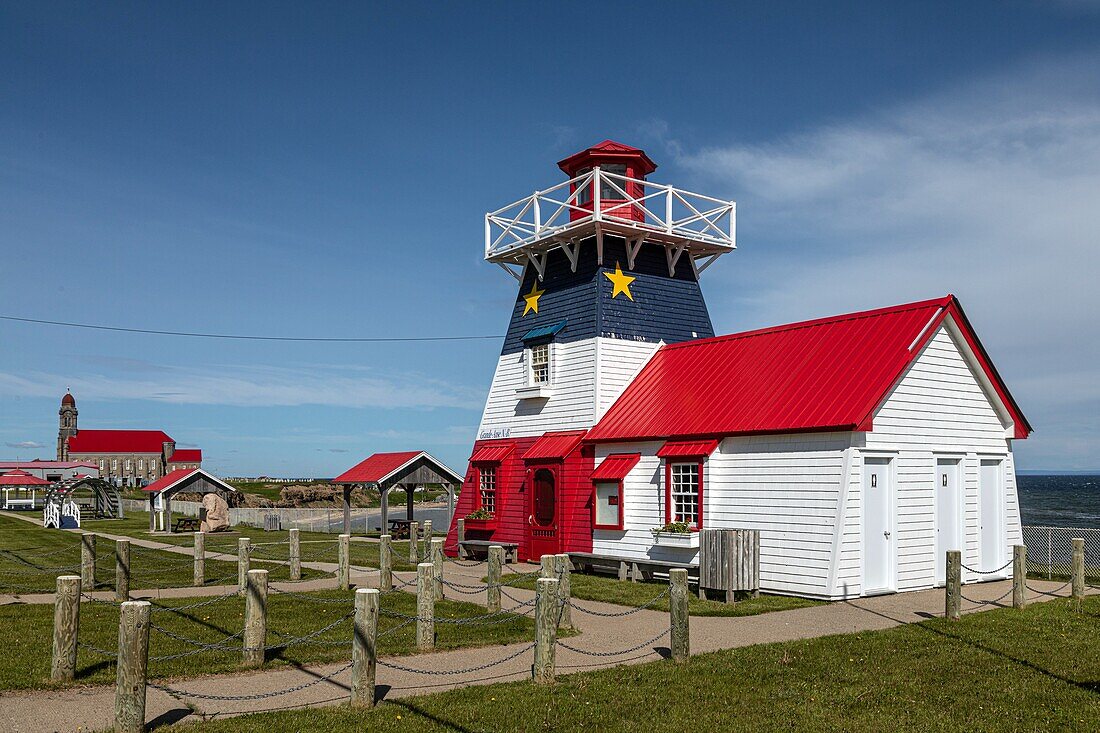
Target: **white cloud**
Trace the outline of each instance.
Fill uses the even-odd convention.
[[[6,446],[11,448],[26,449],[40,449],[45,447],[44,444],[33,441],[22,441],[20,442],[7,442]]]
[[[69,385],[81,400],[141,399],[172,403],[255,407],[315,405],[363,408],[433,409],[441,407],[479,409],[484,399],[480,391],[412,373],[396,375],[326,366],[305,369],[227,365],[202,369],[155,366],[138,374],[130,370],[122,374],[91,374],[76,378],[41,372],[18,374],[0,372],[0,396],[27,396],[56,397],[59,385]]]
[[[1100,432],[1092,427],[1089,439],[1068,440],[1066,403],[1076,403],[1078,416],[1094,427],[1100,380],[1100,209],[1100,57],[1091,57],[1040,63],[949,90],[878,113],[817,128],[781,140],[684,152],[679,162],[702,180],[698,187],[738,200],[740,251],[707,273],[708,294],[718,289],[716,316],[735,311],[736,329],[956,293],[1039,433],[1020,449],[1037,467],[1100,467]]]

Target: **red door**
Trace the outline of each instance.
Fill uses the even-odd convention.
[[[528,542],[528,560],[538,562],[544,554],[555,554],[559,553],[556,470],[544,467],[531,470],[531,488],[529,493]]]

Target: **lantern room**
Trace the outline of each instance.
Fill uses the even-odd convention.
[[[576,207],[570,210],[570,220],[582,219],[595,209],[595,202],[599,200],[599,211],[615,217],[637,221],[645,221],[645,213],[640,207],[628,204],[628,199],[635,200],[645,197],[643,179],[657,168],[656,164],[640,149],[610,140],[606,140],[558,162],[558,166],[571,179],[577,179],[570,185],[570,193]],[[584,177],[597,168],[600,175]]]

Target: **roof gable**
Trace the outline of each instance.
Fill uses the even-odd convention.
[[[1031,429],[985,354],[953,295],[938,299],[798,323],[662,347],[588,435],[589,440],[601,441],[835,430],[870,430],[872,415],[946,317],[952,315],[1016,426],[1016,437],[1026,437]]]
[[[200,467],[192,469],[177,469],[170,472],[163,477],[143,487],[145,492],[168,492],[178,487],[185,491],[187,485],[203,480],[209,484],[228,492],[237,492],[235,488]]]
[[[447,466],[424,451],[406,451],[402,452],[376,453],[332,480],[335,484],[382,483],[422,457],[430,463],[434,471],[444,477],[450,477],[454,483],[462,483],[462,477]]]

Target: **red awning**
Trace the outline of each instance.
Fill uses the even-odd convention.
[[[657,456],[663,458],[690,457],[705,457],[710,455],[716,448],[718,444],[718,440],[707,440],[703,441],[667,441],[658,452]]]
[[[532,447],[524,454],[523,460],[527,461],[542,460],[559,460],[564,458],[575,450],[585,435],[587,431],[567,431],[546,433],[536,441]]]
[[[607,456],[595,470],[591,477],[592,481],[622,481],[633,467],[639,462],[641,456],[638,452],[630,454],[614,454]]]
[[[512,442],[483,445],[474,452],[470,459],[470,463],[500,463],[513,451],[514,445]]]

